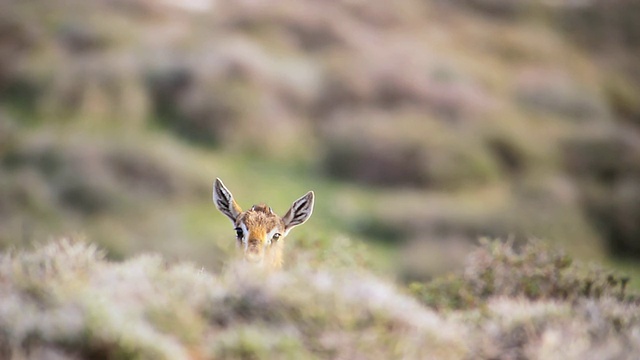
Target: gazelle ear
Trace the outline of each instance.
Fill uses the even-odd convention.
[[[234,224],[239,214],[243,211],[235,201],[231,192],[227,189],[219,178],[216,178],[213,187],[213,201],[218,210],[225,214]]]
[[[283,219],[285,227],[285,233],[286,233],[296,226],[304,223],[311,215],[313,211],[314,203],[314,195],[313,191],[309,191],[309,192],[294,202],[288,212],[284,215]]]

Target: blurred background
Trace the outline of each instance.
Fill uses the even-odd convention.
[[[143,252],[158,252],[173,260],[187,260],[217,271],[234,249],[234,230],[211,202],[211,185],[216,176],[222,178],[243,208],[265,201],[282,215],[296,198],[313,189],[317,195],[313,218],[288,236],[289,261],[353,261],[405,281],[427,279],[456,267],[480,236],[522,241],[538,237],[582,260],[602,262],[640,276],[640,3],[634,0],[378,0],[285,1],[171,0],[0,0],[0,248],[23,247],[63,235],[82,236],[106,249],[110,258],[121,259]]]

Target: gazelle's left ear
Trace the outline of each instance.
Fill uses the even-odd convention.
[[[234,199],[230,191],[227,189],[219,178],[217,178],[214,183],[213,188],[213,201],[217,208],[233,222],[235,222],[238,216],[242,211]]]
[[[288,212],[284,215],[283,219],[285,227],[285,233],[288,233],[292,228],[296,226],[304,223],[311,215],[313,211],[314,203],[314,192],[310,190],[309,192],[294,202]]]

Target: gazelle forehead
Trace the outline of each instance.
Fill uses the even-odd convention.
[[[268,233],[275,229],[279,229],[284,227],[284,224],[281,218],[271,211],[269,207],[263,204],[264,205],[255,205],[249,210],[240,215],[237,220],[238,226],[242,227],[243,224],[249,232],[255,232],[253,231]]]

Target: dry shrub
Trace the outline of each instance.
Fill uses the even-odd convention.
[[[435,193],[425,193],[411,189],[398,190],[377,199],[375,203],[368,206],[367,216],[355,217],[352,221],[352,231],[359,234],[369,241],[385,242],[397,246],[403,256],[400,263],[399,275],[406,281],[431,279],[435,275],[461,264],[461,257],[466,254],[479,237],[490,237],[511,236],[520,243],[531,237],[543,238],[561,246],[574,256],[581,258],[601,258],[607,248],[592,224],[584,218],[579,190],[569,177],[539,177],[527,178],[506,186],[497,185],[479,194],[474,190],[471,194],[463,190],[453,197]]]
[[[582,186],[584,206],[592,221],[605,238],[609,249],[615,254],[622,257],[635,256],[640,253],[640,226],[640,207],[640,189],[638,177],[627,177],[612,184],[604,185],[592,182],[586,183]]]
[[[633,83],[630,79],[621,76],[611,75],[605,81],[603,87],[609,103],[613,110],[622,120],[627,121],[633,125],[640,126],[640,85]]]
[[[413,286],[413,291],[422,301],[439,309],[435,311],[423,306],[391,283],[352,265],[311,267],[308,262],[292,263],[286,271],[266,275],[242,264],[231,264],[219,274],[207,273],[188,263],[169,264],[157,255],[144,255],[120,263],[105,261],[100,251],[86,243],[62,239],[39,247],[31,251],[0,254],[0,349],[4,357],[58,356],[76,358],[147,358],[170,359],[211,358],[363,358],[374,359],[560,358],[582,359],[611,358],[631,358],[638,352],[639,308],[624,291],[625,280],[596,271],[580,273],[567,257],[530,244],[519,250],[498,242],[487,242],[471,256],[465,272],[456,278],[445,278],[431,284]]]
[[[579,179],[588,180],[593,180],[603,183],[611,183],[631,175],[640,173],[640,139],[632,132],[625,132],[620,129],[607,129],[594,135],[587,134],[574,136],[564,140],[562,146],[564,165],[571,173]]]
[[[561,1],[551,3],[537,0],[506,1],[502,0],[461,0],[454,3],[472,7],[484,13],[517,20],[528,17],[536,17],[565,35],[574,44],[581,45],[607,66],[607,73],[622,75],[629,85],[622,85],[618,80],[604,84],[605,91],[609,92],[609,101],[622,116],[627,116],[631,113],[637,113],[638,106],[629,94],[637,93],[640,83],[640,71],[637,53],[640,46],[640,28],[635,15],[640,9],[640,3],[635,0],[610,1],[600,0],[583,2]],[[558,94],[567,97],[568,92]],[[543,96],[537,96],[538,100],[542,100]]]
[[[593,120],[602,121],[611,117],[606,103],[596,94],[590,93],[584,85],[578,83],[564,74],[560,74],[554,71],[539,69],[531,69],[524,72],[517,81],[515,92],[517,102],[530,111],[539,113],[557,115],[564,119],[580,122]]]
[[[15,9],[4,1],[0,6],[0,31],[3,35],[0,41],[0,94],[5,94],[7,88],[13,80],[19,67],[20,62],[25,60],[29,51],[33,46],[35,41],[36,35],[33,30],[29,25],[22,22],[16,17]]]
[[[370,39],[364,38],[356,49],[341,49],[332,53],[326,66],[326,77],[318,99],[314,106],[315,115],[322,118],[331,116],[342,111],[362,108],[385,109],[401,113],[407,107],[414,108],[435,117],[451,123],[466,123],[478,120],[493,109],[495,100],[476,78],[459,68],[447,64],[447,60],[437,56],[427,48],[419,52],[414,51],[421,46],[418,40],[393,33],[387,37],[381,36],[374,40],[386,43],[386,47],[381,47]]]
[[[483,239],[479,248],[469,255],[464,271],[460,274],[455,274],[440,278],[427,283],[414,283],[411,290],[429,306],[441,309],[463,309],[484,306],[488,300],[495,297],[524,298],[533,300],[544,299],[568,300],[585,299],[595,299],[611,297],[627,302],[626,286],[629,280],[627,276],[618,276],[604,270],[583,268],[574,265],[572,259],[561,252],[551,251],[539,241],[526,243],[520,248],[515,247],[512,242],[491,241]]]
[[[355,268],[312,269],[306,264],[290,267],[288,271],[267,276],[242,266],[231,266],[221,274],[213,275],[202,271],[189,264],[168,265],[158,256],[145,255],[120,263],[105,262],[93,246],[63,239],[29,252],[0,254],[0,292],[4,295],[0,307],[0,343],[8,357],[37,353],[41,348],[71,357],[188,359],[193,358],[255,358],[276,356],[280,358],[422,358],[432,356],[445,359],[461,359],[468,349],[460,335],[465,331],[459,324],[446,322],[431,310],[425,308],[391,284]]]
[[[530,300],[519,298],[500,297],[488,301],[484,318],[477,322],[476,331],[484,334],[482,341],[474,352],[478,358],[528,358],[551,359],[595,359],[610,358],[633,359],[638,349],[637,343],[638,337],[634,333],[638,327],[637,305],[624,303],[611,298],[598,300],[586,299],[571,302],[552,300]]]
[[[640,47],[640,28],[636,20],[635,15],[640,9],[638,2],[633,0],[624,0],[612,2],[601,0],[595,0],[580,6],[560,8],[558,14],[558,21],[563,30],[578,42],[595,50],[600,51],[604,50],[609,51],[615,49],[628,51],[630,54]]]
[[[531,15],[533,11],[541,9],[544,2],[537,0],[457,0],[451,1],[451,3],[468,7],[483,14],[504,19],[514,20]]]
[[[581,191],[583,207],[590,218],[603,235],[610,248],[614,253],[622,255],[638,254],[640,250],[638,220],[639,209],[637,205],[640,193],[640,189],[637,185],[640,174],[640,148],[637,136],[632,132],[624,133],[616,131],[592,136],[586,136],[571,138],[564,143],[564,157],[565,165],[575,177]]]
[[[460,319],[470,326],[477,336],[469,341],[475,358],[512,358],[583,359],[615,358],[632,359],[638,350],[638,337],[635,332],[640,328],[640,315],[637,295],[627,293],[626,288],[629,278],[593,267],[585,267],[574,264],[571,259],[562,253],[553,251],[536,241],[517,248],[510,242],[482,240],[480,247],[469,256],[465,268],[457,274],[441,277],[427,283],[414,283],[410,289],[426,304],[451,314],[451,318]]]
[[[67,122],[99,122],[135,128],[150,120],[157,121],[189,139],[226,147],[280,153],[302,149],[309,131],[305,119],[323,120],[338,111],[352,106],[394,108],[410,105],[447,120],[463,122],[481,117],[494,101],[477,80],[457,67],[445,66],[448,61],[425,50],[423,39],[406,38],[406,26],[413,27],[423,12],[423,5],[413,1],[404,1],[390,6],[379,3],[356,4],[340,1],[326,3],[270,7],[260,3],[240,7],[231,2],[220,2],[205,21],[184,13],[171,18],[160,16],[165,5],[134,1],[128,8],[123,2],[91,3],[59,0],[47,7],[59,26],[36,21],[45,10],[23,6],[18,7],[15,15],[37,35],[37,41],[14,80],[11,95],[26,101],[20,108],[29,114]],[[149,33],[164,34],[165,30],[170,36],[149,39]],[[148,10],[156,6],[158,13]]]
[[[122,31],[130,30],[130,26],[114,27],[113,22],[122,23],[122,15],[103,4],[60,0],[53,3],[44,3],[39,6],[16,4],[11,9],[9,18],[21,24],[23,33],[30,34],[28,45],[20,48],[8,48],[4,55],[21,59],[19,67],[14,67],[6,85],[0,89],[11,101],[10,106],[28,120],[42,121],[41,116],[48,120],[90,122],[117,122],[127,127],[138,127],[148,115],[147,97],[140,83],[139,62],[125,50]],[[42,21],[45,17],[51,21]],[[10,36],[9,40],[16,40]],[[71,7],[74,11],[68,12]]]
[[[160,231],[167,237],[174,236],[166,229],[176,225],[167,224],[166,220],[158,221],[157,214],[169,204],[175,204],[184,199],[205,198],[209,187],[195,175],[180,154],[175,154],[170,148],[158,147],[158,143],[134,143],[127,140],[67,133],[65,137],[58,137],[55,133],[33,132],[28,135],[24,134],[4,151],[0,153],[0,171],[3,175],[0,179],[0,226],[3,230],[0,241],[5,246],[13,244],[23,247],[35,239],[47,238],[53,234],[82,232],[95,235],[97,242],[108,247],[112,256],[120,256],[142,243],[131,241],[131,233]],[[155,246],[161,246],[162,240],[156,240]],[[164,225],[166,230],[156,230]]]
[[[19,179],[21,174],[30,173],[41,178],[43,183],[49,188],[48,193],[60,203],[62,209],[75,209],[79,214],[89,215],[106,210],[122,199],[129,197],[143,196],[173,196],[179,193],[185,193],[183,181],[177,171],[155,154],[135,149],[130,146],[111,143],[101,143],[78,139],[67,143],[59,142],[48,136],[34,136],[22,142],[3,155],[1,159],[1,166],[13,175],[9,178]],[[16,208],[21,204],[14,204]]]
[[[376,185],[426,187],[448,190],[489,183],[499,177],[499,169],[484,146],[471,141],[461,142],[455,131],[439,124],[428,118],[422,118],[411,115],[394,119],[378,114],[358,114],[345,114],[341,120],[336,120],[327,125],[325,138],[328,143],[322,166],[328,174],[337,177]]]

